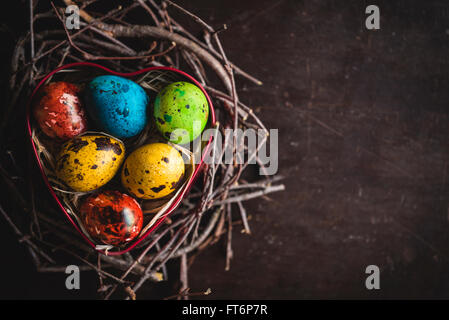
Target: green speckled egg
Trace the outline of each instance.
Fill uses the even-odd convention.
[[[162,89],[157,96],[154,103],[154,114],[156,125],[160,133],[168,140],[177,144],[185,144],[190,142],[197,138],[205,128],[209,114],[209,106],[206,97],[199,87],[187,82],[175,82]]]

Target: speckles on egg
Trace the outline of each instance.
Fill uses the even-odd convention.
[[[78,137],[68,141],[62,147],[60,152],[56,158],[56,173],[59,179],[65,182],[69,187],[75,191],[90,191],[96,189],[110,181],[115,175],[123,161],[125,152],[124,145],[118,140],[107,136],[97,135],[85,135],[87,136]]]
[[[129,196],[116,191],[105,191],[100,193],[95,193],[84,200],[80,208],[81,218],[85,228],[92,238],[103,243],[117,246],[133,240],[140,233],[143,223],[143,214],[141,209],[136,200]]]
[[[168,140],[174,143],[183,144],[187,143],[195,139],[199,136],[206,126],[209,114],[209,109],[207,99],[199,87],[187,82],[175,82],[163,88],[157,96],[154,103],[154,110],[153,114],[156,121],[156,126],[160,133]]]
[[[96,144],[96,150],[107,151],[111,150],[117,155],[121,155],[122,151],[122,147],[120,142],[114,141],[109,137],[105,136],[101,136],[96,138],[92,141]]]
[[[122,184],[131,194],[137,197],[147,199],[157,199],[168,195],[176,189],[182,181],[184,176],[184,162],[182,157],[178,151],[170,145],[162,143],[153,143],[141,147],[132,152],[125,161],[122,171]]]
[[[170,115],[166,114],[164,114],[164,117],[165,121],[170,122],[172,121],[172,117]]]
[[[144,128],[147,122],[147,114],[146,110],[149,99],[144,89],[134,82],[125,78],[111,75],[97,76],[90,82],[86,91],[86,100],[89,108],[88,109],[92,116],[100,127],[107,132],[119,138],[127,138],[132,137],[140,133]]]
[[[74,137],[86,131],[87,129],[87,118],[79,96],[80,89],[77,85],[61,81],[51,83],[42,87],[38,93],[33,109],[34,116],[43,132],[48,136],[52,138],[56,138],[60,140],[66,140]]]

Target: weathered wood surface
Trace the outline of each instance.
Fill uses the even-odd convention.
[[[244,88],[241,97],[257,110],[269,128],[279,128],[280,174],[286,176],[287,191],[273,194],[270,201],[254,200],[248,208],[252,235],[234,234],[234,258],[229,271],[225,272],[225,244],[216,244],[196,258],[190,271],[189,285],[194,293],[212,287],[210,298],[289,298],[449,298],[449,268],[448,174],[449,95],[448,84],[449,4],[445,1],[376,1],[381,10],[381,30],[375,32],[364,29],[365,1],[257,0],[184,1],[177,1],[214,25],[228,23],[228,30],[221,34],[230,60],[265,82],[262,88],[241,80],[238,85]],[[0,238],[11,253],[11,265],[1,265],[2,282],[0,296],[36,298],[95,297],[96,275],[85,273],[80,293],[67,292],[64,286],[65,275],[38,274],[34,272],[26,251],[16,241],[11,231],[1,229]],[[365,289],[365,267],[376,263],[381,269],[381,290],[373,292]],[[176,283],[169,282],[141,292],[141,297],[164,297],[172,294]],[[26,13],[18,6],[15,14],[26,23]],[[12,35],[3,31],[6,41],[13,43]],[[16,21],[10,28],[17,26],[13,33],[18,33],[20,23]],[[176,273],[178,265],[172,263],[170,271]]]

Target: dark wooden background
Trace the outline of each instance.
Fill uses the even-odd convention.
[[[258,199],[248,203],[248,212],[251,216],[252,236],[236,233],[234,237],[234,258],[230,271],[225,271],[225,244],[217,244],[198,256],[190,270],[190,286],[194,292],[211,288],[214,293],[206,298],[292,299],[313,298],[449,298],[448,128],[449,122],[448,58],[449,40],[449,3],[445,1],[411,1],[223,0],[176,1],[216,26],[226,23],[229,29],[221,34],[230,60],[264,81],[262,88],[239,80],[242,99],[254,108],[269,127],[279,129],[279,173],[285,176],[286,192],[272,194],[270,201]],[[0,240],[12,252],[7,264],[0,263],[0,298],[94,298],[97,284],[95,274],[82,273],[80,292],[68,292],[64,286],[65,275],[42,275],[35,272],[25,251],[8,228],[1,227]],[[24,2],[17,1],[16,7],[7,12],[16,18],[1,29],[6,45],[0,49],[6,57],[19,32],[27,28],[27,8]],[[176,287],[178,262],[169,266],[173,275],[170,281],[142,291],[140,298],[160,298],[171,294]],[[365,7],[376,3],[381,9],[381,30],[369,31],[364,28]],[[365,290],[365,268],[372,263],[381,268],[380,291]]]

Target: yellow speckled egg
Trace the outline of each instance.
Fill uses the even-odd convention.
[[[184,174],[184,162],[180,152],[170,145],[163,143],[151,143],[143,146],[137,149],[130,154],[125,161],[122,171],[121,177],[123,186],[132,194],[138,198],[149,199],[154,199],[161,198],[173,192],[182,181]]]
[[[63,144],[62,148],[56,159],[56,176],[63,181],[75,191],[81,191],[85,192],[94,190],[104,185],[112,179],[120,167],[125,155],[125,148],[122,142],[111,137],[103,135],[88,135],[77,137]]]

